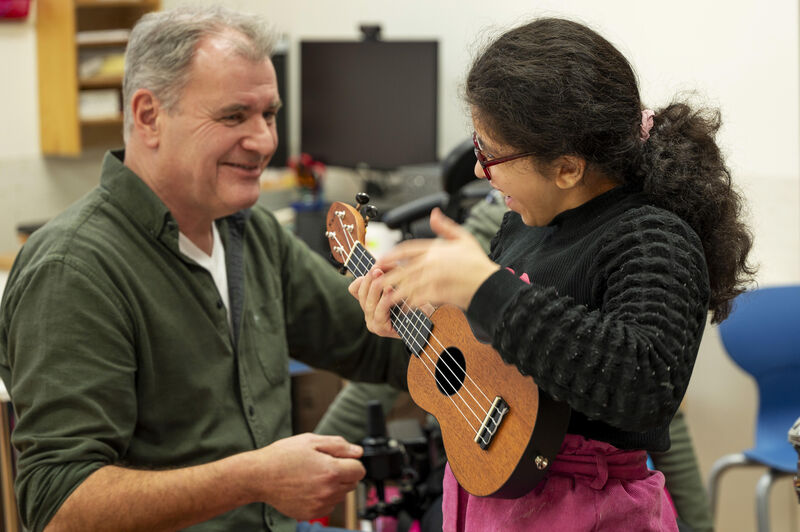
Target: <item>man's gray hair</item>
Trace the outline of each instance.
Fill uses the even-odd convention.
[[[244,36],[244,39],[231,38],[235,51],[246,59],[256,62],[270,58],[274,44],[274,36],[263,19],[255,16],[236,12],[220,6],[199,7],[185,6],[173,10],[148,13],[137,22],[130,35],[125,56],[125,69],[122,88],[124,113],[123,134],[126,143],[133,126],[131,99],[136,90],[143,88],[151,90],[168,112],[176,108],[182,91],[189,79],[191,63],[197,45],[205,37],[224,34],[230,29]]]

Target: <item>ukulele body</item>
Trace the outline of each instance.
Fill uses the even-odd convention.
[[[522,376],[515,366],[504,363],[492,346],[476,340],[464,315],[456,306],[442,305],[431,316],[433,327],[428,343],[419,355],[412,355],[408,367],[409,392],[416,403],[437,418],[441,427],[443,441],[452,472],[462,487],[473,495],[506,498],[520,497],[529,491],[543,478],[559,449],[569,420],[569,408],[540,392],[531,376]],[[492,404],[500,396],[508,408],[485,449],[475,438]]]

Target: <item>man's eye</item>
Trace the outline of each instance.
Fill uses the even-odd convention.
[[[235,122],[237,123],[242,121],[243,117],[240,113],[235,113],[233,114],[224,116],[221,120],[228,122]]]
[[[262,113],[262,115],[266,122],[270,123],[271,122],[276,119],[277,112],[275,111],[265,111],[267,112]]]

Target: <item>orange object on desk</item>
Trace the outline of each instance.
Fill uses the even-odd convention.
[[[11,268],[15,259],[17,252],[6,252],[4,253],[0,253],[0,271],[9,271]]]

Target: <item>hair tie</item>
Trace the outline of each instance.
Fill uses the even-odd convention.
[[[642,115],[640,129],[640,141],[645,142],[650,138],[650,131],[654,124],[654,111],[649,109],[642,110]]]

